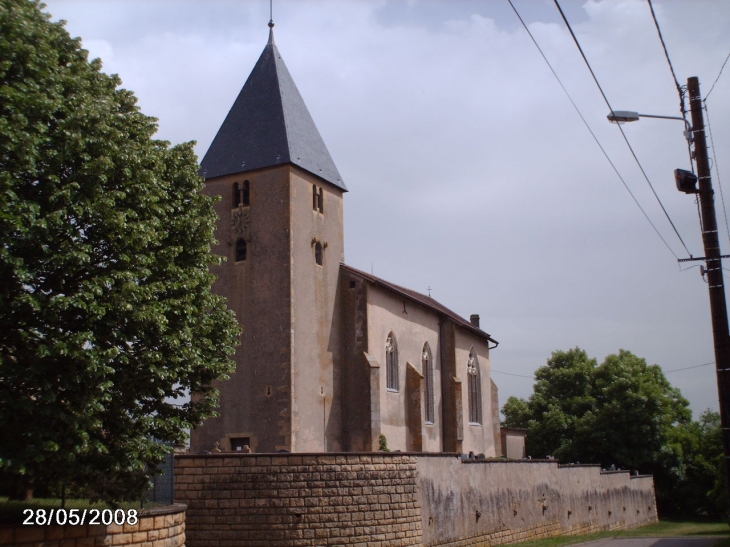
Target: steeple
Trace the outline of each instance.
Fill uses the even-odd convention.
[[[276,46],[273,35],[273,20],[271,22],[268,42],[201,163],[201,174],[207,179],[289,163],[296,165],[346,191],[346,187]]]

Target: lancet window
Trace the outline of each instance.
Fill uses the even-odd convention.
[[[482,404],[481,383],[479,362],[474,347],[470,352],[467,364],[468,394],[469,422],[475,424],[482,424]]]
[[[390,332],[386,340],[385,348],[386,354],[386,373],[387,389],[394,391],[399,391],[399,385],[398,354],[396,341],[393,332]]]
[[[244,180],[242,184],[239,184],[239,182],[234,182],[232,189],[232,208],[237,208],[242,205],[245,206],[250,206],[250,184],[248,180]]]
[[[435,421],[435,398],[433,361],[431,351],[427,341],[424,345],[422,355],[422,370],[425,380],[425,406],[426,414],[425,419],[427,423],[433,424]]]
[[[232,208],[238,208],[241,202],[240,186],[238,182],[234,182],[232,189]]]
[[[247,245],[245,239],[241,238],[237,238],[235,246],[235,261],[238,262],[245,261],[247,253]]]
[[[316,263],[316,264],[321,266],[323,263],[323,247],[321,243],[322,242],[317,241],[314,246],[315,259]]]
[[[313,185],[312,190],[313,188],[312,201],[313,210],[323,213],[323,203],[324,199],[323,188]]]
[[[250,184],[248,180],[243,181],[242,196],[242,200],[243,206],[249,206],[250,204]]]

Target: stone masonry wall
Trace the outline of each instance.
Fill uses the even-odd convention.
[[[225,453],[212,455],[176,456],[176,501],[187,504],[187,547],[367,545],[371,547],[421,545],[421,517],[417,483],[416,456],[394,454],[300,454],[266,455]]]
[[[124,524],[71,526],[49,525],[44,526],[30,525],[0,526],[0,546],[27,547],[90,547],[113,546],[140,547],[185,547],[185,505],[174,505],[157,508],[139,514],[139,521],[136,525]]]
[[[351,454],[225,454],[176,456],[176,500],[187,504],[187,546],[192,547],[281,547],[344,545],[375,547],[424,546],[463,547],[475,545],[498,545],[542,537],[633,527],[657,521],[652,477],[630,477],[629,472],[602,472],[598,466],[560,466],[557,461],[517,460],[462,460],[458,454],[371,453]]]

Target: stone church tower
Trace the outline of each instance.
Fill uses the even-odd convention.
[[[242,328],[241,341],[234,358],[238,368],[229,381],[220,383],[222,415],[207,421],[192,433],[192,450],[211,450],[218,442],[222,450],[240,450],[246,444],[255,452],[294,451],[338,451],[341,426],[339,381],[333,365],[338,347],[338,279],[340,263],[344,261],[343,195],[347,190],[281,57],[270,30],[269,41],[201,163],[207,195],[222,197],[215,207],[219,218],[214,252],[227,258],[216,270],[215,292],[226,297]]]

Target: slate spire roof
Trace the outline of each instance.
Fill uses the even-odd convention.
[[[347,189],[275,44],[272,29],[266,46],[201,163],[201,173],[206,179],[278,165],[292,163],[318,176],[343,190]]]

